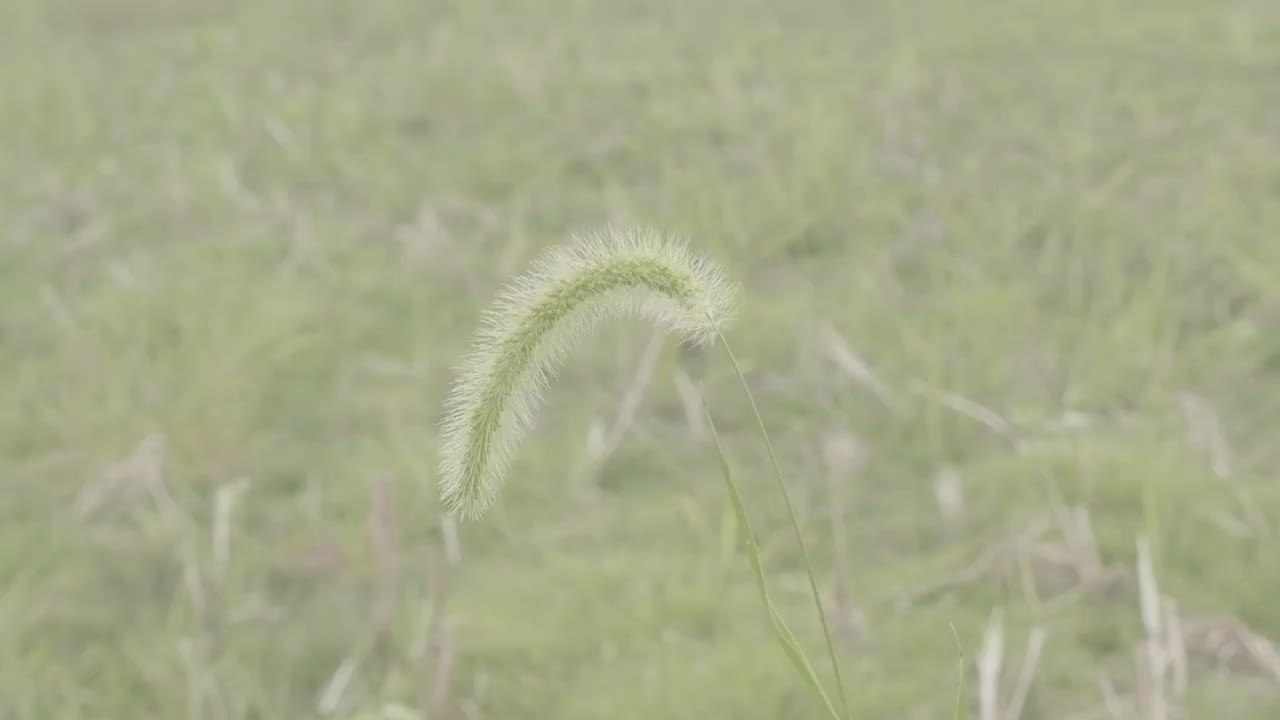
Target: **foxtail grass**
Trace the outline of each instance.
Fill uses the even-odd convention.
[[[797,518],[771,442],[749,386],[723,332],[735,315],[737,287],[716,264],[681,242],[649,230],[609,228],[554,249],[537,258],[531,271],[514,280],[485,315],[448,397],[441,432],[440,490],[443,509],[462,519],[477,519],[495,502],[542,395],[575,345],[601,320],[631,314],[649,319],[694,346],[717,342],[723,348],[749,400],[799,545],[837,683],[839,711],[801,646],[772,601],[766,585],[762,557],[715,425],[710,423],[726,489],[733,505],[756,583],[773,629],[787,656],[835,720],[851,717],[835,645]]]

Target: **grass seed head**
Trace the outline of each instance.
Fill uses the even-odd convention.
[[[492,504],[501,489],[514,452],[530,424],[540,396],[578,340],[602,319],[626,315],[640,315],[678,334],[685,342],[696,345],[711,342],[734,315],[736,288],[716,265],[678,241],[644,228],[622,229],[608,227],[545,253],[501,294],[473,339],[470,352],[460,366],[448,400],[442,427],[441,496],[445,510],[464,518],[476,518]]]

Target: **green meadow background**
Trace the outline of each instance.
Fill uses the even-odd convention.
[[[607,325],[566,365],[517,461],[500,506],[481,521],[454,526],[437,509],[437,422],[453,369],[492,296],[544,247],[606,223],[652,225],[688,238],[742,284],[742,309],[730,335],[775,440],[825,595],[857,718],[944,719],[960,710],[976,720],[1271,719],[1280,711],[1280,202],[1280,5],[1272,0],[891,0],[763,2],[588,0],[5,0],[0,52],[0,719],[797,719],[823,716],[772,637],[725,501],[714,452],[696,411],[702,391],[724,438],[766,557],[774,599],[817,662],[825,656],[797,548],[745,399],[722,352],[691,352],[636,321]]]

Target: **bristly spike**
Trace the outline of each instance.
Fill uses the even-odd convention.
[[[534,262],[530,271],[514,280],[485,314],[448,398],[442,423],[441,498],[445,510],[466,519],[478,517],[496,500],[515,451],[530,426],[539,399],[578,340],[605,318],[638,314],[679,335],[687,343],[698,345],[711,341],[734,316],[736,287],[713,262],[691,251],[685,243],[646,228],[621,229],[608,227],[546,252]]]

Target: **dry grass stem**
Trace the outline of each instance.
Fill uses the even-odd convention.
[[[654,372],[664,344],[665,334],[659,329],[655,329],[650,335],[636,365],[633,375],[612,422],[608,426],[598,446],[590,448],[579,472],[587,480],[593,480],[599,470],[618,449],[635,420],[653,379]]]
[[[1004,644],[1003,611],[997,607],[991,613],[984,633],[982,646],[977,659],[979,720],[1002,720],[1000,697],[1000,678],[1003,664]]]
[[[852,380],[868,391],[883,405],[891,411],[897,409],[897,400],[892,390],[859,354],[855,352],[843,336],[832,326],[824,325],[819,333],[819,340],[830,361]]]
[[[1020,720],[1036,676],[1045,643],[1047,636],[1047,632],[1042,626],[1036,626],[1031,629],[1028,638],[1018,679],[1013,691],[1009,698],[1004,720]]]
[[[831,534],[834,582],[834,606],[836,621],[841,629],[848,635],[859,635],[866,631],[865,617],[852,601],[850,589],[848,535],[844,516],[848,509],[847,488],[853,485],[868,460],[865,445],[852,433],[842,430],[831,430],[824,439],[823,449],[828,485],[827,503]]]
[[[700,410],[702,402],[699,390],[688,373],[678,367],[673,374],[673,378],[691,437],[698,441],[704,441],[710,438],[707,427]]]

